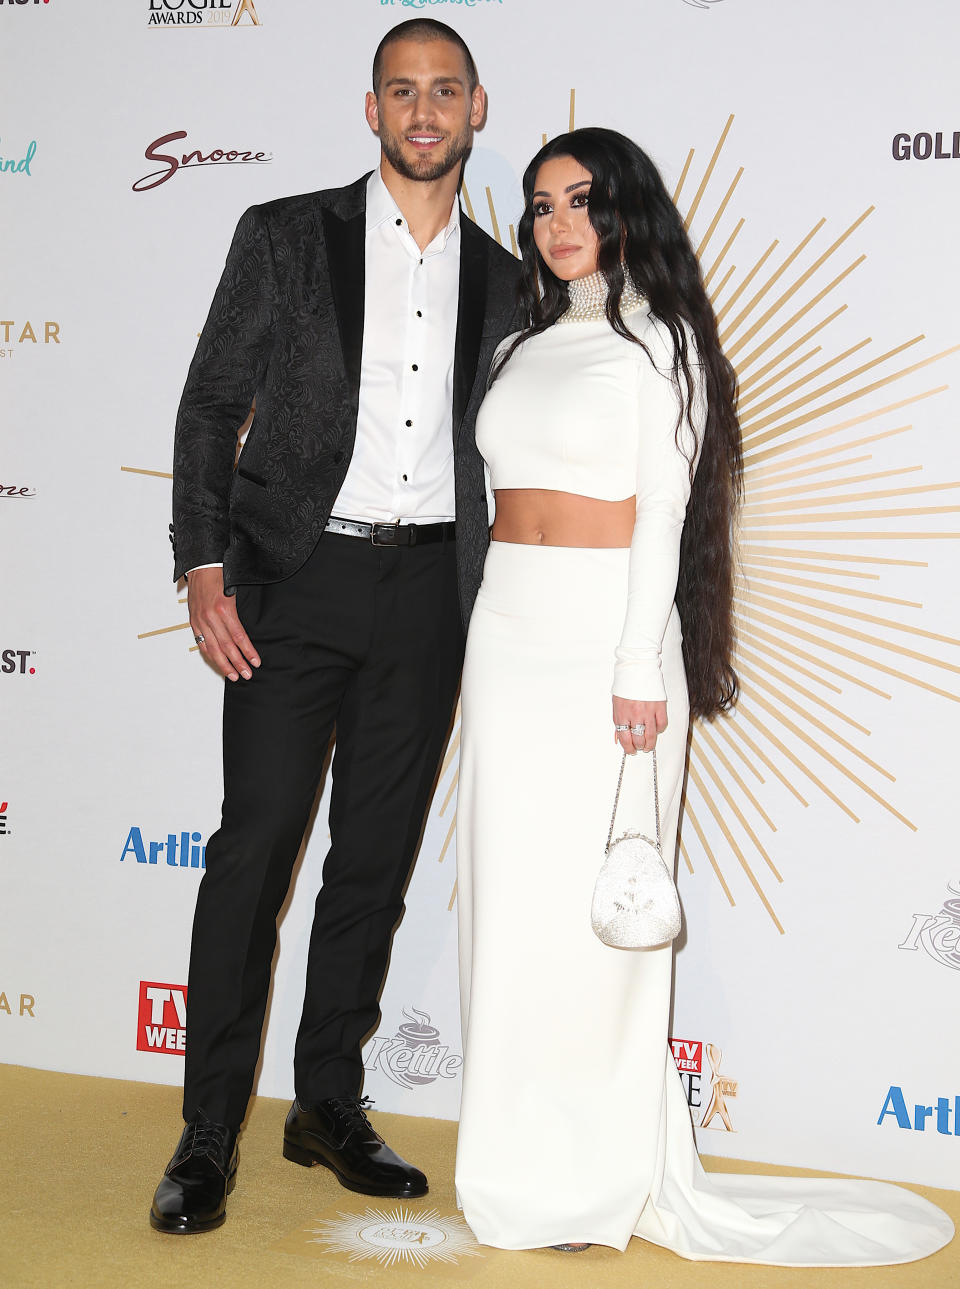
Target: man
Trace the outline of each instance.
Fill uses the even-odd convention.
[[[361,1045],[375,1025],[388,952],[452,712],[462,659],[463,629],[479,584],[488,535],[483,469],[474,441],[474,420],[494,348],[513,323],[518,265],[459,211],[461,167],[487,107],[472,58],[457,32],[433,20],[412,20],[390,30],[377,50],[365,117],[382,145],[379,169],[348,187],[279,200],[247,211],[240,221],[186,384],[178,418],[174,470],[175,577],[188,573],[189,619],[202,653],[225,677],[223,818],[208,846],[194,923],[189,980],[183,1136],[154,1197],[150,1223],[160,1231],[191,1234],[221,1225],[237,1168],[237,1141],[258,1059],[277,926],[334,725],[337,733],[330,812],[331,838],[310,941],[303,1011],[294,1054],[296,1099],[285,1122],[284,1155],[298,1164],[323,1164],[352,1191],[408,1198],[427,1193],[425,1175],[389,1150],[363,1112]],[[255,419],[235,468],[237,431],[255,400]]]

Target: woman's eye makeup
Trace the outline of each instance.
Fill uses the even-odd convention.
[[[574,209],[586,209],[589,204],[589,189],[583,189],[572,194],[569,199],[569,208]],[[539,200],[532,203],[532,211],[535,219],[553,213],[553,204],[543,200]]]

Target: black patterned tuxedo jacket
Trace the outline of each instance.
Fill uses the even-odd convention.
[[[223,561],[225,587],[276,581],[291,575],[304,563],[324,530],[353,454],[358,412],[364,308],[366,176],[349,186],[286,198],[250,208],[241,218],[189,372],[179,410],[175,436],[172,533],[176,578],[194,566]],[[518,262],[461,213],[460,297],[455,349],[453,413],[458,568],[464,621],[468,618],[479,585],[488,537],[483,468],[474,440],[474,424],[495,346],[515,325]],[[235,468],[237,433],[256,398],[256,414]]]

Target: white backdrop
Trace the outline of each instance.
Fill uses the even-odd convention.
[[[424,12],[456,25],[471,45],[490,96],[489,119],[467,168],[466,195],[479,222],[509,245],[523,166],[543,139],[575,123],[613,126],[637,138],[657,161],[690,222],[742,386],[748,481],[738,613],[744,698],[736,718],[695,733],[679,876],[687,926],[677,956],[674,1033],[704,1151],[955,1187],[960,1159],[957,992],[960,981],[960,863],[957,856],[954,732],[960,683],[957,559],[957,243],[950,231],[960,185],[954,66],[960,14],[945,0],[839,6],[828,0],[614,0],[589,10],[568,0],[310,3],[306,0],[48,0],[0,5],[1,388],[3,397],[0,838],[0,1051],[5,1062],[165,1083],[181,1080],[178,1018],[199,869],[189,854],[218,824],[220,686],[190,646],[167,543],[172,426],[182,383],[237,217],[253,201],[353,180],[378,158],[361,112],[373,48],[392,23]],[[456,746],[433,807],[383,999],[383,1024],[367,1052],[367,1091],[388,1111],[456,1117],[460,1067],[453,898]],[[282,930],[259,1092],[287,1097],[309,919],[327,837],[322,801]],[[537,1060],[516,1033],[516,1061]]]

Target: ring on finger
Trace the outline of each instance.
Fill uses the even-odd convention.
[[[202,633],[194,635],[195,642],[199,645],[205,643],[205,637]]]
[[[645,733],[645,724],[641,723],[630,727],[630,733],[637,737],[642,737]]]
[[[614,726],[615,732],[620,733],[629,731],[630,727],[628,724],[615,724]]]

